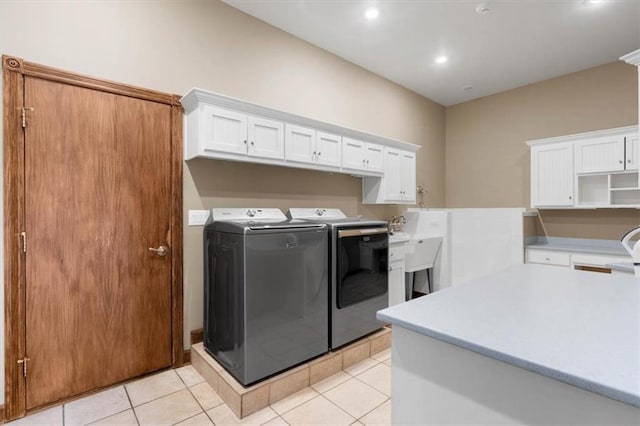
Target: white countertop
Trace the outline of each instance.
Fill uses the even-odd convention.
[[[636,277],[621,275],[612,275],[532,264],[517,265],[488,277],[446,289],[378,312],[378,319],[479,353],[571,384],[632,405],[640,407],[640,285]]]
[[[581,238],[546,237],[536,237],[527,239],[526,248],[573,252],[580,253],[587,253],[608,255],[623,256],[628,257],[630,261],[631,258],[622,245],[620,241],[616,240],[587,239]]]

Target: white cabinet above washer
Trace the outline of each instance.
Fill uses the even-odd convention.
[[[385,166],[385,149],[392,149],[404,153],[401,168],[408,173],[406,181],[412,183],[396,188],[399,194],[413,194],[408,197],[384,197],[378,202],[391,204],[415,202],[415,153],[421,146],[355,130],[273,109],[200,89],[193,89],[180,100],[185,110],[184,131],[185,161],[198,157],[310,169],[348,174],[360,177],[371,177],[382,178],[389,169]]]
[[[284,127],[282,122],[249,115],[234,111],[209,105],[201,104],[199,113],[188,116],[186,121],[187,133],[198,134],[197,143],[187,144],[187,156],[200,156],[223,157],[228,154],[235,155],[241,158],[246,156],[265,159],[284,160]]]
[[[298,126],[291,124],[285,124],[285,160],[289,162],[295,162],[312,166],[323,166],[329,168],[340,169],[342,156],[342,139],[340,136],[320,131],[310,128]]]

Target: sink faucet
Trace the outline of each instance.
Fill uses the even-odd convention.
[[[392,216],[390,220],[388,222],[388,227],[390,232],[397,231],[401,224],[402,224],[406,223],[406,219],[404,216],[400,215],[401,216]]]

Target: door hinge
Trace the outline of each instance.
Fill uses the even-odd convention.
[[[23,128],[26,128],[26,115],[27,111],[34,111],[34,108],[32,107],[22,107],[21,110],[21,124]]]
[[[31,360],[29,359],[31,358],[25,357],[22,359],[17,360],[17,363],[22,365],[23,372],[23,376],[26,377],[27,377],[27,362]]]
[[[20,234],[22,241],[22,250],[25,254],[27,251],[27,241],[26,232],[24,231],[20,233]]]

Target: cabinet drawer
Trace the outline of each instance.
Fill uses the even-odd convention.
[[[570,266],[570,262],[571,254],[566,252],[551,251],[539,250],[535,250],[527,249],[527,263],[534,263],[554,265],[561,266]]]
[[[390,244],[389,247],[389,263],[397,261],[404,260],[405,254],[405,244],[403,243],[401,244]]]

